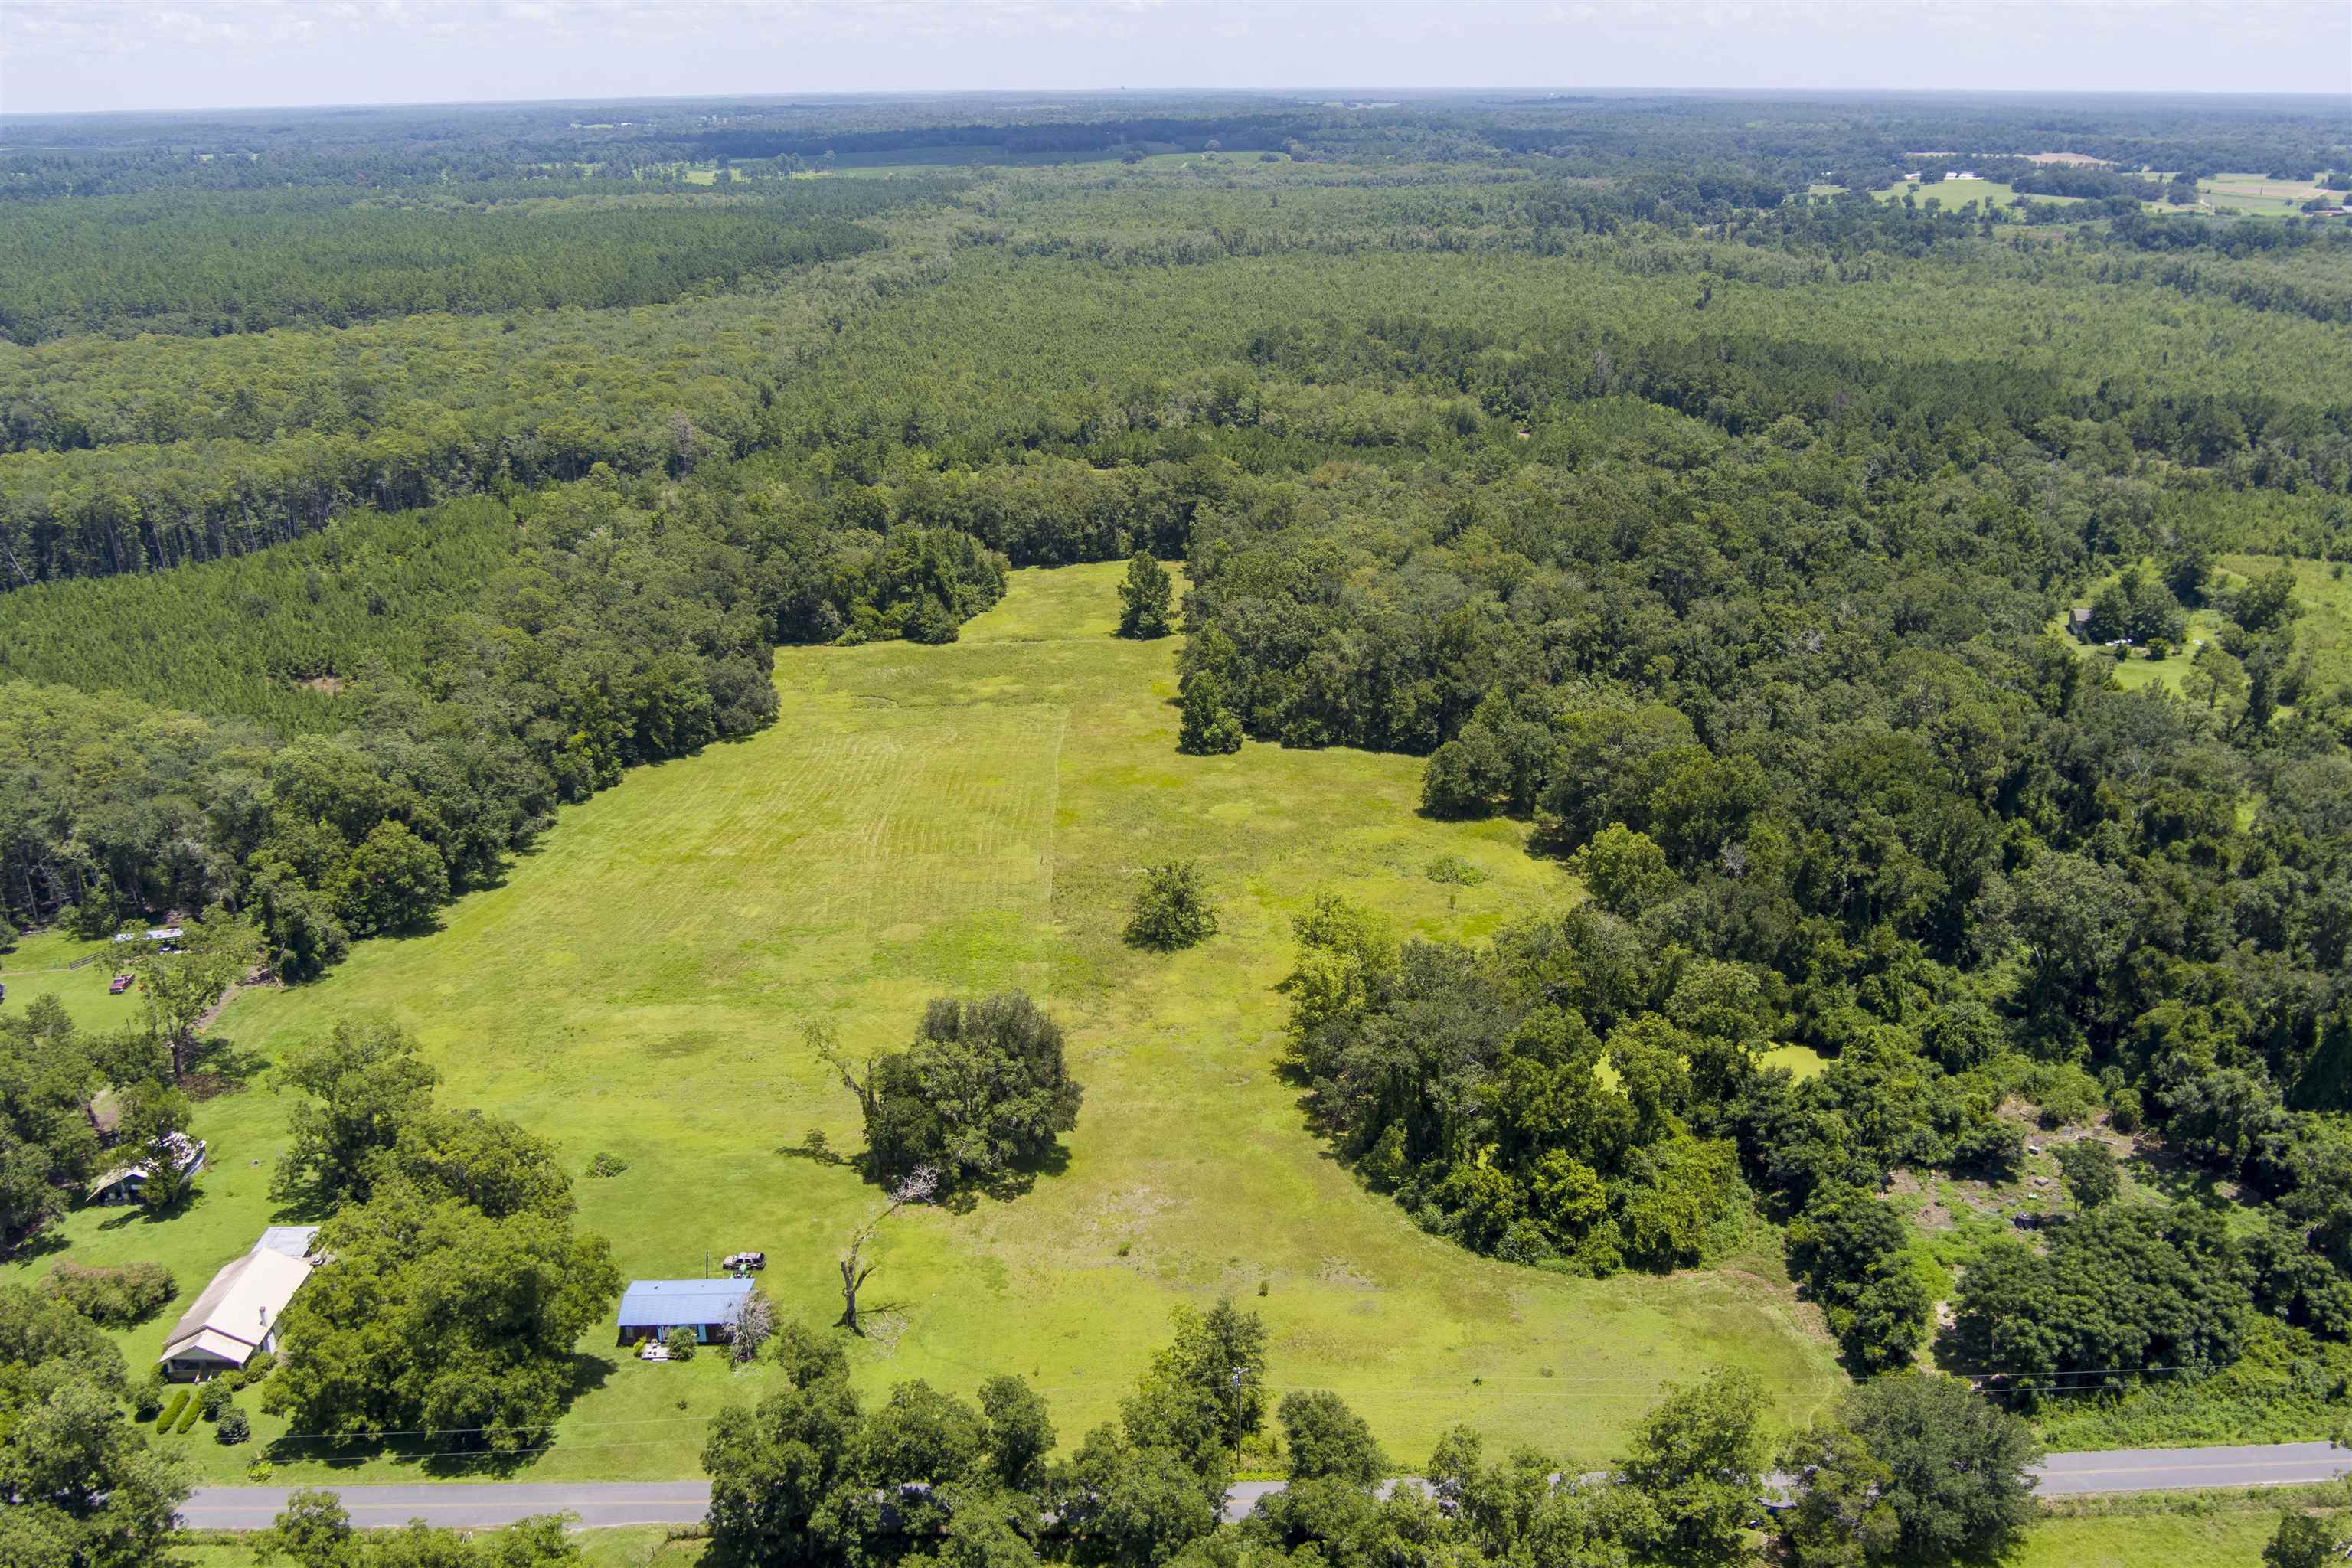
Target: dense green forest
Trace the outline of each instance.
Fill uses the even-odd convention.
[[[2352,228],[2318,216],[2223,220],[2162,209],[2175,172],[2352,169],[2352,118],[2328,104],[1679,100],[1419,100],[1369,113],[1277,100],[858,105],[535,106],[480,110],[428,141],[416,110],[7,124],[0,188],[0,921],[96,935],[169,914],[251,921],[267,967],[300,983],[370,936],[420,929],[626,769],[749,735],[776,720],[779,644],[952,641],[1020,567],[1154,557],[1187,567],[1173,659],[1187,750],[1343,746],[1422,757],[1426,816],[1513,822],[1583,893],[1474,944],[1417,941],[1342,898],[1316,897],[1297,922],[1288,1057],[1314,1135],[1429,1234],[1523,1267],[1591,1277],[1705,1266],[1767,1228],[1871,1399],[1869,1379],[1927,1358],[2048,1430],[2164,1407],[2185,1435],[2221,1438],[2266,1376],[2315,1436],[2352,1380],[2352,686],[2313,633],[2315,588],[2352,563]],[[35,1027],[2,1039],[11,1237],[51,1216],[42,1194],[94,1158]],[[1899,1182],[2012,1183],[2036,1139],[2073,1152],[2036,1229],[1927,1237],[1887,1198]],[[975,1436],[965,1477],[1094,1509],[1169,1441],[1105,1429],[1053,1483]],[[1967,148],[2018,190],[2017,205],[1877,198],[1917,147]],[[824,1402],[842,1434],[874,1422],[821,1368],[712,1436],[715,1462]],[[2137,1139],[2219,1201],[2119,1195],[2109,1142]],[[1672,1533],[1570,1500],[1594,1548]],[[353,1387],[332,1418],[375,1431],[415,1408]],[[1353,1492],[1333,1493],[1364,1539],[1422,1526]],[[1340,1525],[1277,1515],[1267,1553],[1341,1539]],[[741,1503],[740,1537],[817,1528]],[[395,1214],[371,1240],[391,1258],[427,1220]],[[1515,1562],[1523,1531],[1490,1524],[1476,1549]],[[1499,1486],[1459,1452],[1464,1489]]]

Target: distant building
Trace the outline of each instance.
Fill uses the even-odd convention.
[[[2070,609],[2068,626],[2071,632],[2078,638],[2088,637],[2092,612],[2087,606],[2074,606]]]
[[[141,1162],[112,1168],[89,1184],[88,1201],[96,1204],[127,1204],[137,1200],[143,1186],[156,1174],[154,1162]],[[167,1133],[162,1141],[175,1171],[191,1176],[204,1169],[207,1147],[204,1141],[190,1139],[184,1132]]]
[[[278,1324],[287,1305],[313,1271],[310,1262],[278,1250],[259,1247],[224,1267],[173,1328],[159,1361],[168,1377],[202,1380],[244,1367],[256,1352],[276,1350]]]
[[[112,942],[121,943],[142,940],[163,942],[177,941],[183,934],[183,928],[175,926],[164,928],[151,928],[142,932],[121,932],[111,938]]]
[[[677,1280],[639,1280],[631,1282],[623,1295],[616,1320],[620,1343],[626,1344],[665,1336],[672,1328],[690,1328],[703,1344],[730,1340],[744,1302],[753,1289],[751,1280],[740,1279]]]

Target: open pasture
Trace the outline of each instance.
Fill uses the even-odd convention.
[[[355,1012],[387,1009],[415,1031],[444,1076],[443,1100],[501,1112],[556,1141],[575,1174],[603,1151],[629,1168],[575,1187],[584,1225],[610,1236],[625,1276],[688,1276],[738,1247],[767,1250],[766,1286],[785,1316],[829,1323],[839,1310],[834,1261],[850,1229],[881,1205],[854,1169],[800,1152],[812,1127],[837,1150],[859,1147],[856,1106],[803,1044],[803,1025],[828,1019],[854,1052],[903,1044],[926,997],[1024,985],[1064,1020],[1087,1102],[1061,1167],[1016,1199],[905,1212],[885,1227],[854,1368],[870,1392],[918,1375],[964,1394],[1001,1369],[1029,1374],[1050,1401],[1066,1443],[1110,1415],[1179,1307],[1232,1295],[1267,1319],[1276,1386],[1335,1387],[1364,1412],[1401,1463],[1420,1463],[1445,1426],[1470,1421],[1499,1444],[1533,1440],[1581,1465],[1609,1459],[1662,1382],[1727,1362],[1759,1371],[1786,1417],[1801,1420],[1843,1382],[1771,1255],[1711,1271],[1593,1282],[1490,1261],[1420,1233],[1388,1198],[1364,1191],[1307,1129],[1281,1059],[1290,916],[1324,887],[1378,904],[1408,933],[1475,937],[1576,890],[1558,867],[1524,855],[1517,826],[1423,820],[1415,758],[1255,745],[1209,760],[1176,753],[1172,643],[1116,640],[1116,565],[1016,573],[1011,595],[947,647],[788,648],[776,663],[783,716],[754,739],[643,771],[564,817],[501,885],[457,903],[435,933],[367,944],[315,986],[239,996],[220,1026],[237,1051],[269,1058]],[[531,1479],[691,1476],[710,1412],[764,1385],[711,1355],[668,1367],[629,1361],[597,1330],[581,1346],[581,1396]],[[289,1110],[264,1073],[253,1088],[205,1103],[194,1131],[215,1141],[216,1171],[193,1211],[163,1223],[84,1211],[60,1228],[66,1247],[11,1268],[155,1258],[175,1268],[185,1300],[273,1218],[266,1184]],[[1190,953],[1141,955],[1118,939],[1141,867],[1194,856],[1223,904],[1223,932]],[[203,1427],[173,1442],[215,1479],[267,1455],[288,1482],[330,1473],[258,1414],[253,1446],[223,1449]],[[1487,872],[1475,887],[1436,883],[1424,869],[1448,854]],[[122,1340],[136,1361],[154,1355],[170,1310]],[[385,1479],[410,1467],[381,1456],[332,1473]]]
[[[1913,195],[1923,206],[1931,198],[1940,201],[1944,211],[1955,211],[1972,200],[1983,205],[2006,209],[2017,199],[2019,193],[2006,182],[1985,179],[1913,183],[1903,180],[1878,194],[1880,199],[1900,202],[1906,194]],[[2030,201],[2071,204],[2083,198],[2065,196],[2034,195],[2028,197]]]
[[[2333,194],[2315,182],[2273,180],[2262,174],[2223,172],[2198,181],[2199,201],[2221,212],[2278,215],[2299,214],[2300,205],[2306,200]]]

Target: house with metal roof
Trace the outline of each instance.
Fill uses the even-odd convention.
[[[256,1352],[276,1350],[278,1323],[287,1305],[313,1270],[310,1261],[276,1250],[257,1247],[223,1268],[173,1328],[159,1361],[168,1377],[201,1380],[242,1368]]]
[[[136,1201],[146,1184],[155,1176],[158,1165],[167,1158],[175,1173],[191,1178],[204,1169],[208,1146],[205,1141],[192,1139],[183,1132],[174,1131],[164,1134],[158,1149],[151,1151],[151,1159],[110,1168],[89,1184],[86,1200],[96,1205],[126,1204]]]
[[[625,1344],[665,1336],[671,1328],[691,1328],[701,1343],[719,1342],[730,1339],[744,1302],[753,1289],[751,1279],[733,1279],[631,1281],[623,1296],[617,1314],[619,1342]]]

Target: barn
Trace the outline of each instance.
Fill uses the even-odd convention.
[[[624,1293],[617,1316],[619,1342],[625,1345],[666,1335],[671,1328],[685,1327],[693,1330],[701,1343],[721,1342],[730,1338],[743,1303],[752,1291],[752,1282],[743,1279],[640,1280],[631,1282]]]

